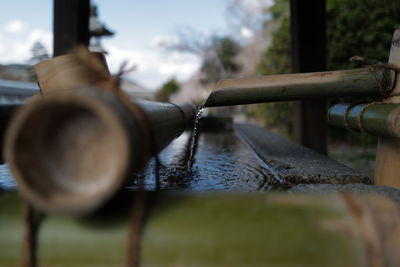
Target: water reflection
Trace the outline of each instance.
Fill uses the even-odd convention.
[[[216,190],[227,191],[249,191],[270,189],[277,186],[279,182],[274,174],[264,167],[265,164],[238,139],[233,132],[216,132],[212,133],[202,133],[199,137],[197,149],[190,171],[187,169],[188,147],[190,143],[190,133],[185,133],[168,146],[165,150],[160,153],[159,178],[158,184],[154,170],[155,166],[154,160],[148,164],[143,174],[135,174],[131,180],[130,189],[137,189],[139,184],[140,179],[142,179],[147,190],[155,190],[158,186],[160,190],[170,190],[183,189],[191,191],[212,191]]]

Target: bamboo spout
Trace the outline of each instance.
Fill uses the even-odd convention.
[[[204,107],[224,106],[259,103],[277,101],[288,101],[318,98],[341,97],[350,97],[375,96],[386,95],[390,93],[394,87],[395,77],[394,71],[382,68],[372,69],[366,68],[349,70],[308,73],[272,75],[247,78],[231,79],[218,82],[215,89],[210,95]]]
[[[183,132],[186,126],[194,120],[195,108],[191,105],[176,106],[172,104],[141,101],[127,103],[109,91],[89,88],[50,96],[24,107],[17,113],[8,130],[6,139],[5,156],[22,195],[38,208],[46,211],[79,214],[92,212],[115,194],[125,183],[127,175],[144,167],[148,160]]]

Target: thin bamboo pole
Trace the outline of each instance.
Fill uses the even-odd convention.
[[[196,111],[193,105],[178,106],[173,104],[142,101],[127,102],[112,92],[98,89],[87,88],[80,90],[71,90],[45,97],[20,109],[14,118],[7,132],[5,152],[5,156],[18,186],[19,192],[37,208],[50,212],[62,212],[74,214],[88,213],[96,209],[117,192],[125,183],[127,175],[143,168],[150,158],[160,151],[175,138],[181,134],[193,121]]]
[[[381,68],[372,69],[370,68],[363,68],[359,69],[309,73],[289,74],[275,75],[225,80],[218,82],[215,89],[210,95],[205,105],[207,107],[248,104],[277,101],[287,101],[317,98],[340,97],[349,97],[376,96],[389,94],[393,88],[395,75],[394,71]]]
[[[343,128],[347,128],[359,132],[363,131],[370,134],[378,136],[395,137],[400,138],[400,126],[398,122],[398,119],[400,115],[400,104],[393,104],[373,103],[371,104],[360,104],[356,105],[348,104],[337,104],[331,107],[328,112],[328,122],[332,125]]]

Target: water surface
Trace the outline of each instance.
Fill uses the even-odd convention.
[[[140,179],[143,179],[144,185],[147,190],[167,190],[182,189],[192,191],[245,191],[264,190],[277,186],[279,183],[275,174],[266,168],[264,162],[260,159],[232,132],[226,132],[208,133],[201,133],[199,137],[196,150],[189,169],[187,165],[188,154],[190,154],[190,133],[186,132],[174,141],[163,151],[159,154],[160,162],[158,168],[159,178],[157,179],[154,159],[148,164],[143,174],[135,174],[132,178],[129,188],[134,189],[138,188]]]

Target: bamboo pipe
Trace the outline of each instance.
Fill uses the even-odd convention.
[[[94,211],[119,191],[123,186],[129,173],[142,169],[150,158],[160,151],[183,131],[194,120],[195,108],[191,105],[178,106],[173,104],[144,101],[134,101],[128,105],[115,94],[108,91],[87,88],[52,95],[21,108],[14,118],[7,132],[5,152],[5,157],[10,166],[11,171],[17,183],[19,192],[37,208],[49,212],[58,212],[74,214],[84,214]]]
[[[332,125],[343,128],[347,128],[359,132],[363,131],[372,135],[390,137],[400,137],[400,126],[399,122],[400,114],[400,104],[373,103],[368,104],[360,104],[356,105],[348,104],[337,104],[331,107],[328,112],[328,122]]]
[[[382,68],[363,68],[359,69],[309,73],[287,74],[263,76],[249,78],[245,78],[222,80],[218,82],[215,89],[210,95],[205,104],[205,107],[225,106],[234,105],[259,103],[277,101],[288,101],[315,98],[376,96],[389,94],[393,88],[395,75],[394,71]]]

